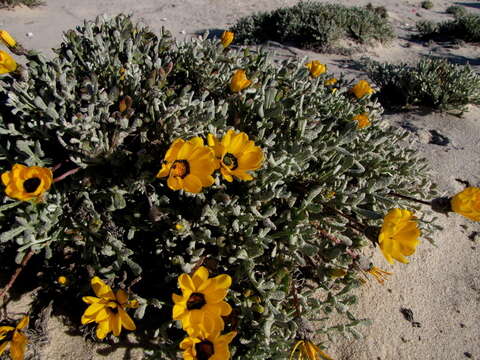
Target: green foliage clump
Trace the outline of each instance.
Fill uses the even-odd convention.
[[[37,0],[0,0],[0,8],[12,8],[16,6],[23,5],[30,7],[34,7],[36,6],[43,5],[45,1]]]
[[[203,264],[213,275],[227,273],[234,279],[227,300],[235,310],[225,319],[226,329],[239,332],[231,348],[234,358],[263,360],[269,358],[286,359],[292,343],[301,330],[298,309],[304,321],[319,321],[318,332],[325,335],[335,331],[358,337],[355,326],[364,323],[348,308],[357,301],[350,291],[359,285],[358,276],[372,265],[363,251],[370,244],[361,229],[381,226],[383,215],[393,207],[412,207],[392,193],[428,198],[435,194],[434,186],[427,177],[425,162],[401,141],[407,134],[382,122],[380,105],[368,97],[357,99],[348,91],[352,83],[340,78],[334,89],[323,84],[331,73],[312,78],[304,64],[290,60],[275,64],[266,53],[224,49],[218,41],[198,39],[176,44],[165,29],[157,34],[121,15],[111,19],[102,17],[64,35],[64,41],[51,61],[34,53],[27,53],[26,76],[3,77],[0,83],[1,108],[0,127],[0,169],[7,172],[14,163],[52,167],[57,180],[41,202],[18,202],[3,196],[0,207],[0,254],[16,250],[18,263],[30,249],[45,256],[37,280],[42,296],[71,304],[71,309],[85,309],[81,297],[89,294],[89,280],[95,273],[114,287],[132,290],[141,303],[135,314],[139,332],[147,339],[156,339],[151,358],[175,358],[184,333],[172,319],[172,293],[177,292],[177,276]],[[265,154],[264,167],[254,172],[254,181],[227,183],[218,175],[214,184],[198,195],[169,189],[165,180],[154,178],[173,140],[225,134],[228,129],[245,132]],[[244,69],[253,85],[239,93],[230,92],[229,82],[236,69]],[[52,280],[66,274],[73,279],[60,293],[52,290]],[[360,131],[352,117],[367,112],[372,125]],[[324,320],[336,312],[344,316],[340,323],[327,326]],[[418,214],[425,234],[434,225]]]
[[[365,65],[368,75],[380,89],[378,97],[384,107],[400,107],[410,105],[419,105],[441,110],[465,110],[465,106],[469,104],[480,104],[480,76],[473,71],[469,66],[451,64],[447,60],[431,58],[423,58],[414,66],[406,64],[383,64],[373,61],[368,61]]]
[[[453,6],[449,6],[446,10],[446,13],[454,15],[456,17],[458,17],[463,16],[467,14],[465,7],[456,5],[451,5]]]
[[[231,29],[235,34],[237,41],[244,44],[257,44],[270,40],[285,43],[291,43],[304,48],[327,50],[334,47],[337,40],[344,38],[348,38],[364,43],[372,40],[385,41],[391,40],[394,36],[393,30],[386,17],[386,12],[382,13],[381,8],[377,11],[372,7],[368,8],[350,7],[334,4],[323,4],[309,1],[305,1],[291,7],[278,9],[271,12],[260,13],[240,19]]]
[[[428,10],[429,9],[433,8],[434,5],[432,1],[426,0],[428,1],[422,1],[421,6],[423,8]]]
[[[424,40],[446,41],[457,40],[462,40],[468,42],[480,42],[480,15],[459,12],[455,17],[455,19],[439,23],[435,23],[430,21],[421,21],[416,24],[418,33],[419,33],[418,37]]]

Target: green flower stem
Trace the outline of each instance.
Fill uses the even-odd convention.
[[[412,201],[426,205],[431,206],[431,202],[418,199],[410,197],[405,195],[394,193],[389,193],[389,195],[390,195],[401,198],[403,199]]]

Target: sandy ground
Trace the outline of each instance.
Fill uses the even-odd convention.
[[[373,282],[357,291],[361,298],[355,312],[359,315],[373,320],[373,325],[360,329],[366,338],[356,341],[340,338],[328,348],[328,353],[337,360],[353,360],[480,359],[480,244],[473,239],[472,233],[480,231],[480,226],[456,216],[441,219],[445,230],[436,234],[436,247],[424,241],[408,265],[397,264],[390,267],[378,253],[374,256],[376,264],[394,273],[384,286]],[[33,9],[0,10],[0,28],[7,29],[26,47],[39,50],[46,54],[61,41],[62,32],[81,24],[84,19],[92,19],[99,14],[131,13],[155,30],[165,26],[180,40],[207,30],[222,30],[234,23],[238,18],[252,13],[295,4],[295,0],[143,0],[139,1],[115,0],[46,0],[46,5]],[[431,164],[433,178],[442,192],[451,194],[464,188],[458,179],[480,187],[480,108],[473,107],[461,118],[442,113],[424,114],[417,112],[386,115],[384,119],[411,132],[410,142]],[[350,57],[310,53],[294,48],[284,49],[273,44],[273,48],[283,56],[308,56],[326,63],[333,72],[344,72],[352,76],[366,77],[353,67],[354,60],[365,55],[381,61],[413,61],[426,54],[444,57],[461,64],[470,63],[476,71],[480,71],[479,46],[444,47],[436,43],[421,44],[407,40],[419,19],[444,20],[451,18],[444,12],[449,5],[458,4],[473,12],[480,13],[480,2],[434,1],[435,7],[429,11],[419,7],[420,1],[378,1],[357,0],[354,5],[385,5],[399,38],[388,45],[372,47]],[[53,317],[47,322],[49,339],[36,358],[49,360],[64,359],[142,359],[142,350],[119,348],[114,353],[109,353],[110,346],[93,346],[78,336],[68,335],[69,329],[59,318]],[[19,313],[28,309],[28,296],[19,303],[11,304],[9,311]],[[412,311],[415,325],[406,320],[399,310],[406,307]],[[335,2],[352,5],[351,1],[342,0]],[[439,133],[443,141],[437,142]]]

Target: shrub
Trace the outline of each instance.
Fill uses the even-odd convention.
[[[461,40],[469,42],[480,42],[480,15],[474,14],[460,14],[453,20],[439,23],[435,23],[428,21],[421,21],[417,23],[417,30],[419,33],[418,37],[424,40],[446,41],[451,40]]]
[[[41,5],[45,4],[44,3],[44,2],[40,0],[0,0],[0,8],[11,8],[20,5],[24,5],[29,7],[33,7]]]
[[[226,49],[217,41],[201,39],[175,44],[165,29],[158,35],[122,15],[110,19],[102,17],[66,34],[55,58],[50,60],[29,51],[24,70],[0,81],[1,108],[0,127],[0,166],[3,172],[2,181],[11,185],[13,163],[52,168],[54,185],[37,201],[14,201],[4,195],[0,209],[0,252],[17,251],[17,263],[33,252],[45,259],[37,278],[40,298],[68,304],[76,320],[85,307],[80,298],[92,294],[88,284],[90,277],[97,297],[86,297],[85,302],[108,301],[107,293],[114,287],[130,291],[129,303],[124,292],[116,293],[117,302],[125,298],[125,308],[139,306],[134,315],[144,339],[156,339],[151,358],[175,357],[185,332],[172,319],[172,293],[178,293],[176,278],[204,266],[211,275],[228,274],[234,279],[226,300],[234,309],[224,320],[226,330],[239,332],[230,347],[235,359],[286,358],[294,339],[312,337],[310,321],[318,320],[317,330],[321,335],[335,331],[358,336],[355,326],[363,323],[348,308],[357,301],[350,291],[360,284],[359,276],[381,274],[362,251],[376,240],[381,220],[390,208],[410,206],[401,194],[429,199],[436,191],[426,175],[426,164],[402,141],[406,134],[381,122],[381,106],[370,98],[371,89],[365,81],[356,85],[358,99],[349,90],[351,83],[343,79],[324,85],[332,75],[324,72],[313,79],[304,63],[289,60],[280,64],[272,62],[266,53]],[[226,180],[216,172],[213,184],[204,179],[202,192],[173,191],[171,183],[155,177],[159,170],[173,165],[164,159],[172,143],[213,134],[220,138],[230,130],[247,134],[264,155],[263,167],[254,171],[252,181]],[[249,79],[241,78],[233,94],[229,85],[236,70],[243,69]],[[425,237],[435,225],[417,214]],[[341,323],[328,325],[323,321],[333,313],[342,314]],[[98,326],[97,337],[104,337],[112,329]],[[402,213],[412,217],[408,210],[389,212],[389,220]],[[361,127],[352,119],[360,114],[365,121]],[[188,165],[171,171],[181,177]],[[52,287],[53,279],[58,279],[62,290]],[[84,314],[83,324],[94,320]],[[61,276],[71,277],[68,284]]]
[[[378,96],[381,103],[387,108],[410,105],[420,105],[442,110],[457,110],[464,111],[467,104],[480,104],[480,77],[469,66],[455,65],[445,60],[432,58],[423,58],[414,66],[406,64],[383,64],[373,61],[368,61],[365,66],[369,76],[380,89]]]
[[[341,5],[325,4],[307,1],[288,8],[281,8],[270,12],[266,12],[242,18],[233,26],[232,31],[235,32],[237,41],[244,44],[257,44],[270,40],[285,43],[291,43],[304,48],[327,50],[334,47],[336,41],[346,37],[362,43],[376,40],[384,42],[394,38],[393,30],[381,10],[376,11],[371,8],[346,7]]]
[[[446,9],[446,13],[454,15],[456,17],[460,17],[466,15],[467,13],[466,9],[463,6],[453,5],[451,6],[450,6]]]
[[[422,1],[421,6],[421,7],[425,9],[429,9],[433,8],[434,5],[432,1]]]

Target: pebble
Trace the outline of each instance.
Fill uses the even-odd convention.
[[[26,36],[29,37],[29,38],[34,36],[35,35],[31,32],[26,33]]]

